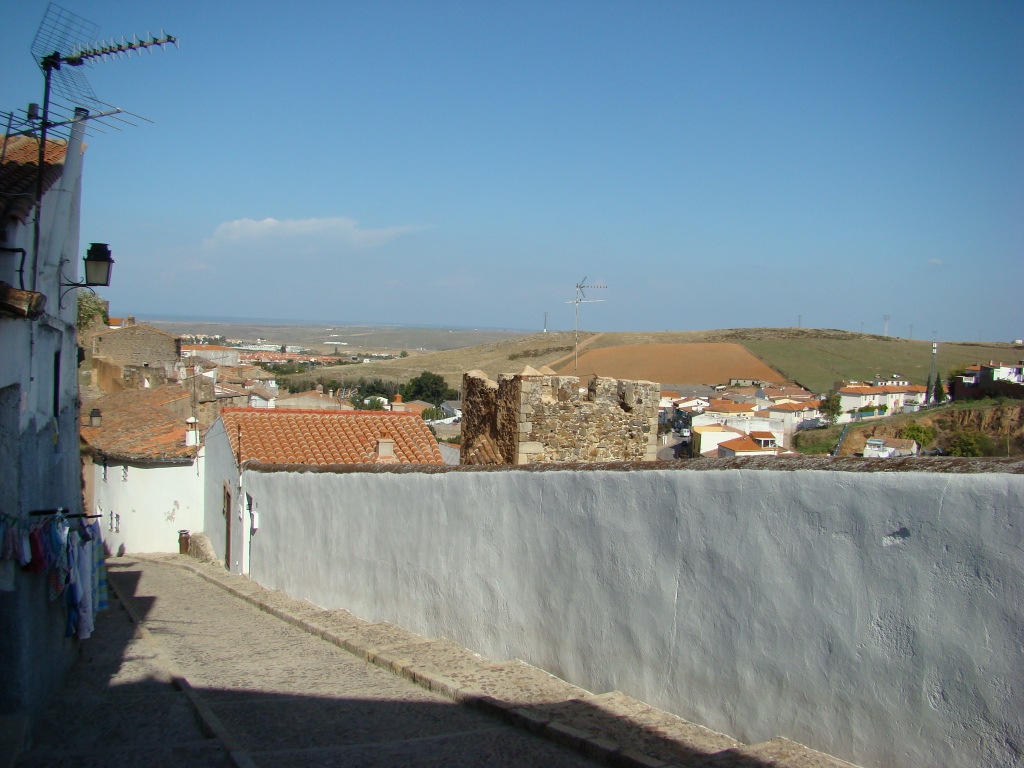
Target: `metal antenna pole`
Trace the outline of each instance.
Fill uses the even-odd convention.
[[[57,125],[49,121],[52,84],[57,92],[77,105],[89,104],[93,108],[100,104],[84,76],[79,72],[61,68],[62,63],[77,68],[91,59],[122,55],[130,56],[131,52],[172,44],[177,46],[176,38],[165,34],[145,40],[133,37],[132,41],[97,43],[90,47],[83,44],[83,39],[95,33],[95,25],[51,2],[38,29],[31,48],[32,55],[44,73],[44,94],[41,117],[34,221],[31,290],[36,290],[40,240],[40,223],[45,171],[46,142],[48,129]],[[60,49],[70,45],[72,50],[63,55]]]
[[[599,303],[605,301],[600,299],[594,300],[588,300],[585,296],[584,289],[605,289],[608,287],[602,284],[590,285],[585,284],[587,278],[585,277],[575,285],[576,297],[573,301],[565,302],[575,305],[575,333],[574,356],[574,374],[578,369],[578,350],[579,342],[578,337],[579,325],[578,321],[579,315],[579,305],[582,303]]]

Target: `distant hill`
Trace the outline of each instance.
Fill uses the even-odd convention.
[[[729,342],[742,346],[774,370],[816,392],[827,391],[837,379],[867,380],[877,374],[888,376],[896,372],[913,383],[926,385],[931,363],[931,342],[824,329],[755,328],[676,332],[653,332],[599,333],[579,332],[581,353],[618,346]],[[490,376],[521,371],[526,366],[558,365],[560,372],[571,373],[575,336],[573,332],[539,333],[456,349],[420,353],[407,358],[323,369],[315,374],[352,381],[361,377],[405,381],[425,370],[441,374],[453,387],[459,387],[463,372],[476,369]],[[1024,358],[1024,349],[997,343],[968,344],[939,342],[938,369],[943,379],[950,369],[992,360],[1008,362]]]

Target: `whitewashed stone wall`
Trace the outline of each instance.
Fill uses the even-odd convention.
[[[492,658],[519,657],[596,693],[616,689],[747,742],[783,735],[864,766],[1019,766],[1024,742],[1024,606],[1024,475],[899,472],[643,469],[597,468],[588,470],[309,473],[244,471],[243,484],[258,506],[261,524],[251,543],[251,578],[326,607],[344,607],[369,620],[389,620],[429,636],[446,636]]]

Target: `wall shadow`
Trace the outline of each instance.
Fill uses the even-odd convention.
[[[140,593],[140,571],[129,561],[109,560],[110,609],[97,615],[94,636],[81,644],[78,662],[34,731],[32,748],[16,763],[23,768],[72,765],[223,766],[250,764],[288,768],[292,766],[534,766],[641,765],[637,758],[621,751],[596,752],[580,736],[626,744],[623,719],[581,700],[523,707],[514,715],[484,705],[468,706],[441,700],[408,681],[409,692],[389,698],[374,698],[372,689],[341,697],[296,689],[288,692],[259,690],[257,685],[213,688],[174,683],[168,676],[167,653],[158,636],[146,637],[131,620],[132,613],[145,623],[160,596]],[[634,725],[629,745],[651,758],[680,765],[707,768],[767,768],[774,763],[727,751],[688,748],[654,729],[640,731]],[[260,637],[238,637],[237,657],[249,667],[261,658]],[[532,725],[524,729],[523,712]]]

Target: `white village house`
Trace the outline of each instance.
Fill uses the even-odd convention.
[[[204,523],[203,447],[200,443],[200,425],[191,420],[192,405],[190,392],[177,384],[162,387],[125,390],[85,404],[81,429],[84,495],[89,513],[101,515],[105,542],[112,553],[174,551],[178,548],[179,530],[201,531]]]

